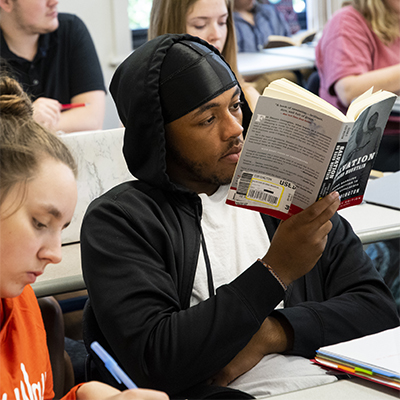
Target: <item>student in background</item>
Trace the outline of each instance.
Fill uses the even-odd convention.
[[[238,48],[239,52],[257,52],[262,50],[268,41],[269,35],[291,36],[291,29],[283,14],[277,10],[275,6],[270,4],[261,4],[254,0],[234,0],[234,22],[236,30]]]
[[[187,33],[201,38],[214,46],[220,51],[239,79],[240,83],[252,110],[254,109],[260,93],[254,88],[252,84],[245,82],[238,72],[237,63],[236,37],[232,11],[232,0],[153,0],[148,35],[149,40],[166,33]]]
[[[290,27],[291,33],[292,35],[298,32],[301,28],[298,16],[293,7],[293,0],[279,0],[281,1],[275,2],[275,6],[277,10],[283,14],[286,20]],[[269,1],[267,0],[259,0],[260,3],[269,3]]]
[[[400,2],[396,0],[354,0],[346,2],[344,7],[335,14],[324,28],[323,34],[316,48],[316,63],[320,77],[320,96],[345,112],[351,101],[374,85],[374,91],[382,89],[400,94]],[[388,121],[373,169],[383,171],[396,171],[400,169],[400,116],[391,115]]]
[[[277,10],[275,6],[270,4],[261,4],[254,0],[234,0],[234,11],[233,15],[237,38],[237,43],[239,52],[258,52],[262,50],[267,42],[270,35],[291,36],[291,29],[283,14]],[[285,78],[295,82],[299,81],[298,77],[302,77],[302,73],[304,72],[308,75],[310,71],[306,71],[296,73],[292,71],[283,70],[275,72],[269,72],[259,75],[246,77],[246,81],[251,82],[251,84],[260,94],[274,79]]]
[[[231,70],[215,48],[199,38],[188,35],[162,35],[142,45],[119,66],[111,82],[110,90],[125,128],[123,153],[130,172],[138,179],[117,186],[93,201],[86,212],[81,229],[82,267],[92,309],[90,323],[85,325],[84,332],[111,350],[126,371],[139,385],[160,389],[180,398],[246,398],[276,394],[335,381],[335,377],[308,361],[320,346],[362,336],[398,325],[399,321],[390,292],[364,252],[361,244],[348,223],[335,212],[339,205],[338,193],[332,193],[283,223],[264,214],[226,205],[225,201],[251,117],[250,109]]]
[[[2,60],[6,60],[15,78],[22,84],[23,88],[33,98],[34,119],[52,131],[68,132],[101,129],[103,124],[105,108],[105,89],[102,72],[93,42],[85,25],[78,17],[70,14],[58,14],[57,8],[58,0],[0,0],[0,50]],[[86,106],[62,111],[62,104],[86,104]]]
[[[47,264],[61,262],[61,232],[70,223],[77,199],[76,176],[76,165],[68,149],[63,142],[32,119],[32,104],[15,80],[2,76],[0,80],[0,218],[1,222],[0,239],[0,380],[0,399],[50,399],[54,397],[52,371],[46,341],[46,334],[37,300],[30,284],[34,283],[37,277],[43,273]],[[77,385],[64,398],[70,400],[99,399],[120,400],[137,399],[160,400],[169,398],[163,393],[147,390],[137,389],[121,392],[105,384],[95,381]]]

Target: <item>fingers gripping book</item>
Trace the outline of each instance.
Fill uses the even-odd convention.
[[[296,84],[285,79],[279,79],[272,82],[259,98],[248,130],[242,152],[233,177],[227,199],[227,204],[255,210],[284,220],[306,208],[319,199],[333,191],[338,191],[341,197],[340,209],[361,203],[363,198],[370,172],[377,154],[384,129],[397,96],[387,91],[373,92],[373,87],[353,101],[349,107],[346,115],[324,100]]]

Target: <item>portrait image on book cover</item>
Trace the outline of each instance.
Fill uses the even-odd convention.
[[[386,123],[386,119],[380,118],[381,113],[378,106],[374,106],[365,110],[356,121],[353,127],[351,136],[347,144],[336,175],[332,185],[332,191],[337,190],[341,195],[341,200],[343,201],[364,193],[369,177],[372,168],[378,152],[384,128]]]

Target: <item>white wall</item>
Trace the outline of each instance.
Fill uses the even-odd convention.
[[[78,15],[85,23],[89,30],[95,45],[103,71],[105,83],[107,90],[112,76],[117,66],[131,51],[131,37],[127,9],[128,0],[60,0],[58,8],[59,12],[66,12]],[[108,93],[106,99],[106,113],[103,128],[108,129],[119,127],[120,123],[111,95]]]

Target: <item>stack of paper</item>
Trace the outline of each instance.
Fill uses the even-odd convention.
[[[396,389],[400,390],[400,326],[386,331],[345,342],[320,348],[317,352],[315,360],[318,364],[339,370],[350,374],[386,385]]]

